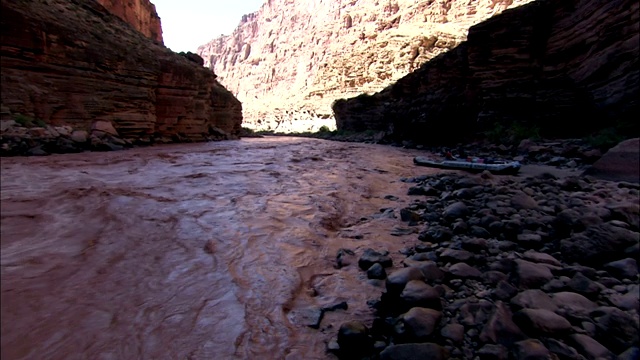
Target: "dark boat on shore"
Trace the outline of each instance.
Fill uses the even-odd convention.
[[[437,168],[448,169],[465,170],[475,172],[479,172],[487,170],[495,174],[517,174],[521,168],[521,164],[517,161],[493,160],[476,158],[458,159],[435,160],[418,156],[413,159],[415,165]]]

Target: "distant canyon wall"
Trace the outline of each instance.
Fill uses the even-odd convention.
[[[455,47],[465,39],[469,27],[503,11],[529,2],[531,0],[485,0],[471,1],[449,0],[382,0],[336,1],[318,0],[302,1],[280,0],[268,0],[257,12],[244,16],[232,35],[219,37],[200,47],[198,53],[219,77],[220,81],[243,102],[245,126],[266,130],[289,131],[317,130],[320,125],[335,125],[331,105],[334,100],[363,93],[374,93],[391,84],[429,60]]]
[[[126,1],[118,0],[95,0],[112,13],[131,25],[138,31],[158,43],[162,44],[163,42],[161,22],[154,5],[147,0],[130,0]]]
[[[140,33],[110,13],[97,2],[80,0],[18,1],[3,1],[0,37],[1,71],[1,99],[3,112],[31,117],[52,125],[68,125],[78,129],[89,129],[94,121],[110,121],[122,138],[134,140],[191,141],[233,137],[239,133],[242,120],[241,103],[216,80],[215,74],[145,37],[149,36],[157,42],[161,33],[152,20],[148,22],[150,31],[144,31],[146,20],[138,22],[143,28]],[[147,0],[134,2],[150,14],[154,8]]]
[[[393,138],[424,143],[459,141],[478,133],[503,129],[519,129],[524,132],[534,131],[547,136],[572,137],[609,127],[623,128],[627,137],[638,136],[640,65],[639,0],[589,0],[555,1],[540,0],[518,8],[509,10],[469,29],[468,40],[449,52],[439,56],[380,92],[337,101],[333,107],[339,129],[356,131],[371,130],[384,131]]]

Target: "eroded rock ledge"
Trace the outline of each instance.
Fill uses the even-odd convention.
[[[232,138],[239,133],[242,119],[240,102],[216,80],[215,74],[147,38],[94,1],[65,0],[2,2],[1,41],[1,100],[3,107],[3,121],[22,120],[45,126],[71,126],[74,130],[89,131],[96,121],[111,123],[121,139],[132,142],[177,141],[201,141],[214,138]]]
[[[577,136],[602,128],[616,125],[625,128],[629,137],[637,136],[638,97],[640,88],[638,14],[638,0],[578,0],[569,2],[539,1],[507,11],[471,28],[467,40],[451,51],[436,58],[382,91],[371,96],[364,95],[336,102],[333,106],[338,129],[353,131],[375,130],[387,132],[392,138],[427,143],[460,141],[476,133],[515,123],[522,129],[534,129],[547,137]]]

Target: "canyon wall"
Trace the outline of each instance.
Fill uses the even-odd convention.
[[[112,13],[131,25],[138,31],[160,44],[163,44],[161,22],[154,5],[147,0],[131,0],[127,1],[117,0],[95,0]]]
[[[635,0],[594,0],[552,1],[541,0],[503,13],[471,28],[466,41],[448,53],[439,56],[380,92],[370,96],[365,94],[346,100],[338,100],[333,107],[338,128],[357,131],[372,129],[385,132],[395,139],[427,143],[457,141],[481,132],[499,129],[519,129],[524,132],[538,132],[543,136],[578,136],[607,127],[623,128],[627,137],[638,136],[639,90],[640,77],[639,62],[639,2]]]
[[[467,28],[507,9],[527,3],[531,0],[484,0],[472,1],[450,0],[338,0],[334,1],[320,0],[299,1],[285,0],[268,0],[257,12],[244,16],[239,25],[231,35],[219,37],[200,47],[198,53],[219,77],[219,81],[243,102],[245,126],[258,129],[288,132],[316,130],[322,125],[335,126],[331,105],[334,100],[363,93],[373,93],[382,89],[436,56],[450,50],[466,39]]]
[[[242,120],[241,103],[216,80],[216,75],[209,70],[149,39],[115,16],[97,2],[78,0],[26,0],[17,2],[3,1],[0,40],[1,68],[1,99],[4,119],[20,116],[38,120],[52,126],[69,126],[73,128],[89,130],[96,121],[110,122],[121,138],[133,141],[195,141],[233,137],[239,133]],[[148,36],[160,36],[160,32]]]

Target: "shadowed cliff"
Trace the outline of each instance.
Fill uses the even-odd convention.
[[[448,143],[466,140],[494,131],[535,133],[541,136],[562,137],[582,136],[604,128],[615,127],[628,137],[637,136],[640,131],[634,119],[638,116],[639,65],[638,0],[579,0],[570,2],[538,1],[506,12],[471,28],[467,40],[451,51],[441,55],[382,91],[371,96],[365,95],[336,101],[333,106],[338,129],[353,131],[375,130],[384,131],[393,140],[410,140],[419,143]]]
[[[156,43],[94,1],[66,0],[51,0],[47,1],[23,0],[2,3],[2,14],[0,42],[1,66],[1,98],[4,120],[18,116],[29,117],[41,124],[70,127],[80,130],[90,130],[96,121],[110,122],[122,139],[133,141],[195,141],[230,138],[238,134],[242,119],[240,102],[216,80],[212,72],[158,44],[158,31],[150,33]]]

